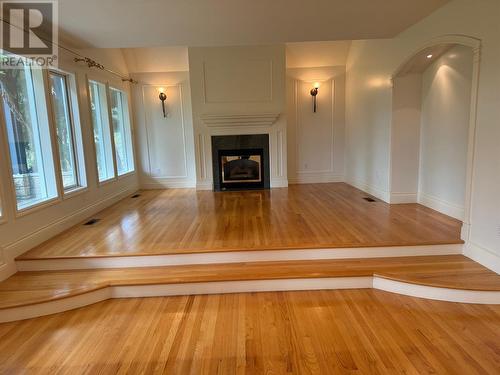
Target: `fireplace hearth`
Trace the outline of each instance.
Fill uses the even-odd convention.
[[[217,136],[212,136],[212,152],[214,183],[214,191],[258,189],[266,189],[270,187],[269,170],[269,138],[267,134],[261,134],[257,135]]]

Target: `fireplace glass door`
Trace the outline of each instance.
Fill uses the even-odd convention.
[[[263,154],[261,149],[253,149],[251,150],[220,150],[219,154],[220,168],[220,179],[222,190],[248,188],[263,188]]]
[[[261,155],[242,155],[240,156],[223,156],[221,161],[222,169],[222,182],[225,183],[260,182],[262,181],[260,164],[261,164]]]

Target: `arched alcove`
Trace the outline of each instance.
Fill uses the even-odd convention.
[[[393,102],[391,136],[391,203],[419,203],[456,218],[463,222],[462,238],[466,240],[469,233],[475,134],[476,104],[479,69],[480,41],[474,38],[450,35],[434,39],[417,50],[400,65],[392,77],[393,89]]]

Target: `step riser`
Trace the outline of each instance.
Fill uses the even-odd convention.
[[[500,291],[474,291],[443,288],[419,285],[391,280],[374,276],[376,277],[346,277],[264,280],[232,281],[149,285],[115,286],[108,287],[75,296],[37,304],[0,310],[0,323],[32,318],[70,310],[89,305],[109,299],[118,298],[128,298],[215,294],[284,291],[363,289],[371,288],[416,297],[453,302],[483,304],[500,304]]]
[[[418,256],[453,255],[463,253],[463,245],[458,244],[450,245],[412,246],[358,248],[316,249],[245,251],[219,252],[205,253],[164,255],[104,257],[98,258],[83,258],[26,260],[16,260],[17,271],[46,271],[51,270],[113,268],[148,267],[200,264],[236,263],[270,261],[349,259]]]

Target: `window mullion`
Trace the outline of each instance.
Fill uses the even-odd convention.
[[[112,115],[111,96],[109,83],[106,83],[106,99],[108,117],[108,121],[110,133],[110,138],[111,142],[113,163],[114,173],[114,177],[117,178],[118,176],[118,172],[116,156],[116,152],[114,134],[114,127]]]
[[[49,126],[49,130],[51,134],[52,147],[53,155],[53,162],[55,174],[57,190],[58,197],[61,198],[64,192],[62,172],[61,166],[60,153],[56,124],[53,99],[50,90],[51,87],[49,77],[49,71],[45,70],[43,82],[44,82],[47,107],[47,111]]]
[[[73,109],[71,105],[71,96],[68,79],[69,76],[63,75],[65,98],[66,98],[65,103],[69,116],[68,121],[70,122],[69,127],[71,143],[71,152],[73,160],[73,166],[75,177],[75,183],[76,185],[72,188],[76,188],[82,185],[80,175],[79,161],[76,150],[77,145],[75,123],[73,113]]]

